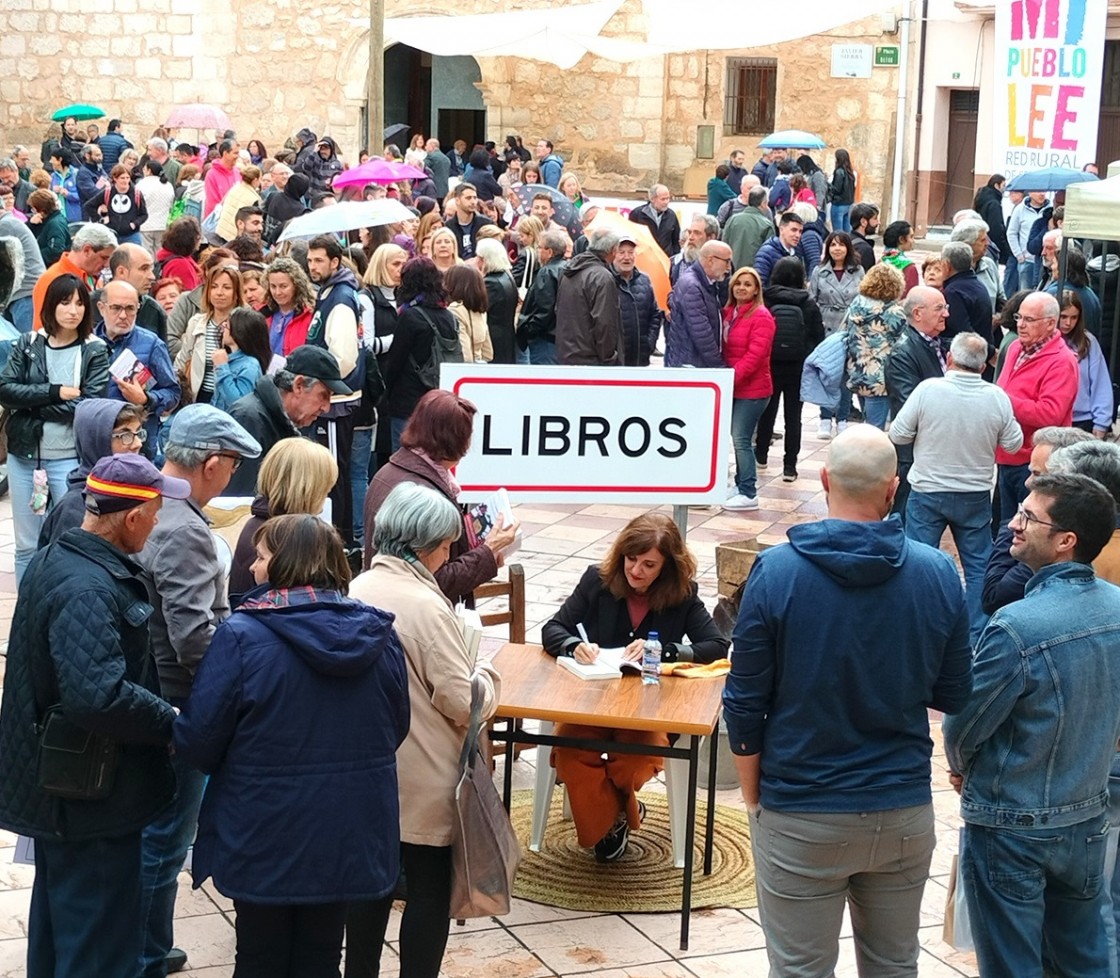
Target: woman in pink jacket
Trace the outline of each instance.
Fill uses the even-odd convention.
[[[734,370],[732,421],[732,437],[736,459],[736,492],[722,506],[729,510],[757,510],[756,465],[752,440],[757,424],[773,393],[770,360],[776,327],[774,318],[763,304],[761,278],[754,268],[742,267],[733,274],[729,288],[729,301],[723,312],[724,327],[722,349],[725,363]]]

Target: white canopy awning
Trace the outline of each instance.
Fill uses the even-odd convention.
[[[554,64],[565,70],[574,67],[587,52],[621,63],[678,52],[743,49],[776,44],[824,31],[906,4],[906,0],[800,0],[795,17],[745,17],[742,0],[691,0],[682,6],[681,0],[642,0],[648,36],[625,38],[602,36],[603,29],[621,7],[624,0],[595,0],[589,3],[561,3],[550,8],[464,15],[436,15],[386,18],[384,32],[386,46],[399,42],[439,56],[520,57]]]
[[[440,56],[472,55],[478,57],[520,57],[552,63],[563,69],[574,67],[588,51],[597,51],[601,41],[611,42],[615,39],[599,37],[601,31],[622,5],[623,0],[596,0],[586,4],[557,6],[545,9],[465,15],[400,17],[386,19],[384,31],[386,44],[401,43]]]
[[[907,5],[904,0],[848,0],[838,3],[833,0],[802,0],[778,16],[769,16],[739,0],[695,0],[682,4],[680,0],[643,0],[643,8],[647,19],[649,48],[665,53],[704,50],[725,50],[766,46],[817,34],[878,13]]]
[[[1063,223],[1063,234],[1070,237],[1100,240],[1120,240],[1120,175],[1096,182],[1084,182],[1070,185],[1066,191],[1065,215]]]

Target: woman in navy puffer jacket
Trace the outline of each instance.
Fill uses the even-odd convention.
[[[318,978],[338,974],[347,905],[353,901],[390,901],[399,875],[399,815],[395,751],[407,734],[410,714],[405,660],[388,614],[344,596],[351,577],[340,540],[329,525],[310,515],[287,515],[268,521],[256,534],[255,578],[269,585],[256,588],[217,631],[195,679],[191,696],[174,726],[174,746],[190,764],[211,776],[200,812],[192,869],[196,888],[211,875],[218,890],[235,901],[238,978]]]

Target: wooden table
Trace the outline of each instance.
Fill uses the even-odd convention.
[[[513,752],[515,743],[523,743],[671,757],[688,760],[688,781],[680,949],[688,949],[696,810],[697,769],[700,737],[710,735],[710,756],[704,858],[704,875],[711,874],[718,730],[724,684],[722,680],[663,677],[659,686],[644,685],[638,676],[599,681],[583,680],[562,668],[540,646],[506,643],[491,661],[501,676],[501,695],[497,718],[530,719],[686,735],[689,743],[663,747],[529,733],[509,722],[507,731],[493,730],[492,739],[506,742],[504,797],[507,810],[511,801]],[[539,755],[536,763],[547,763],[547,758]]]

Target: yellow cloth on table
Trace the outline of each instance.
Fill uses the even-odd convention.
[[[730,659],[724,658],[705,664],[693,662],[675,662],[662,664],[660,671],[661,675],[689,678],[712,678],[725,675],[730,672],[731,666]]]

